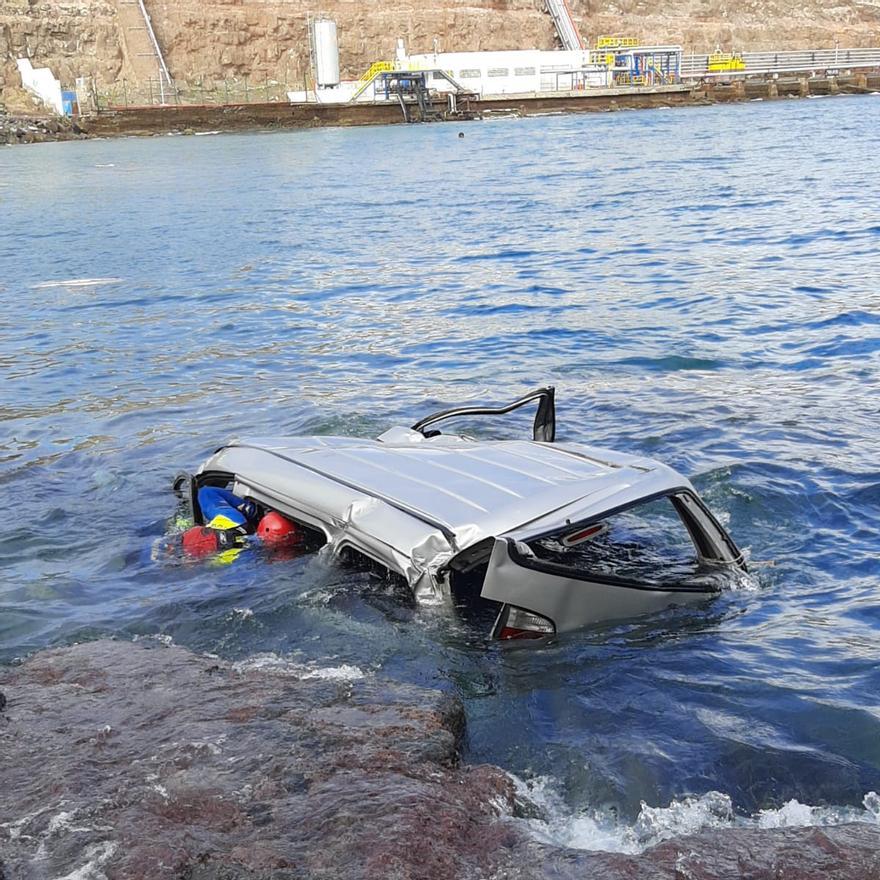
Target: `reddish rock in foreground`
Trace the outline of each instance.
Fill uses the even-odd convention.
[[[179,649],[100,641],[38,654],[22,666],[0,671],[0,686],[8,701],[0,716],[0,879],[17,880],[58,877],[206,880],[316,880],[320,878],[586,878],[674,880],[880,878],[880,826],[862,825],[770,831],[744,830],[714,831],[664,843],[638,857],[574,851],[538,845],[509,817],[514,797],[508,777],[497,767],[459,767],[456,755],[465,720],[460,702],[439,692],[368,677],[358,680],[303,677],[304,671],[236,666]]]
[[[498,820],[491,799],[511,802],[510,780],[497,768],[456,767],[458,738],[464,726],[461,704],[440,692],[374,680],[302,679],[279,670],[242,669],[176,648],[150,648],[104,640],[42,653],[0,676],[8,704],[0,720],[0,853],[8,878],[60,877],[91,863],[90,877],[138,878],[277,877],[291,878],[454,877],[484,871],[516,834]]]

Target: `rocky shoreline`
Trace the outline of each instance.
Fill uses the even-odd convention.
[[[498,767],[462,765],[458,758],[465,722],[462,704],[444,692],[387,681],[349,667],[319,669],[266,659],[232,664],[176,648],[104,640],[36,654],[21,666],[0,669],[0,755],[0,878],[14,880],[58,877],[205,880],[318,880],[325,878],[497,878],[588,878],[664,880],[718,880],[737,877],[812,880],[880,878],[880,826],[865,824],[771,830],[729,829],[669,840],[637,856],[571,850],[538,844],[515,818],[518,808],[511,778]]]
[[[0,106],[0,145],[27,144],[55,141],[78,140],[86,139],[89,135],[74,122],[66,118],[52,117],[26,117],[7,115]]]
[[[240,104],[148,106],[112,109],[73,121],[65,118],[6,115],[0,103],[0,145],[100,138],[206,134],[338,126],[401,124],[403,120],[397,104],[290,104],[283,102]],[[679,108],[760,100],[770,102],[811,97],[856,96],[880,91],[880,73],[844,77],[777,80],[754,79],[682,88],[600,90],[595,94],[558,93],[526,97],[504,96],[473,100],[465,116],[469,120],[503,115],[508,117],[567,113]]]

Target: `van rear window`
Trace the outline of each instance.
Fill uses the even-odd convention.
[[[654,585],[702,582],[706,574],[705,566],[701,565],[691,536],[669,498],[661,497],[626,509],[597,522],[566,529],[552,536],[533,541],[530,546],[538,558],[575,569],[584,574],[593,574]]]

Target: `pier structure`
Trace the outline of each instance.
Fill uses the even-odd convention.
[[[705,80],[739,78],[788,74],[817,74],[833,76],[856,70],[880,70],[880,48],[830,49],[801,50],[772,52],[745,52],[727,56],[738,59],[739,63],[727,65],[727,69],[713,69],[712,59],[718,55],[694,54],[682,56],[681,77],[687,80]]]
[[[104,118],[93,125],[93,130],[117,131],[193,130],[206,124],[219,130],[266,126],[381,124],[394,121],[423,122],[506,113],[519,115],[586,110],[612,110],[693,103],[863,92],[878,87],[870,81],[874,71],[880,72],[880,48],[747,53],[717,51],[704,55],[685,55],[678,45],[643,45],[632,36],[599,36],[592,48],[585,47],[566,0],[544,0],[556,24],[562,48],[555,50],[526,49],[456,52],[435,51],[410,55],[400,39],[393,59],[375,61],[359,79],[342,80],[336,21],[326,15],[308,16],[309,54],[312,70],[311,87],[291,92],[284,83],[273,83],[281,93],[270,96],[269,81],[250,90],[245,76],[243,101],[231,95],[226,84],[224,96],[192,100],[184,88],[173,82],[143,0],[116,0],[132,15],[127,52],[158,71],[158,81],[150,83],[148,100],[124,92],[108,102],[95,95],[95,115]]]
[[[824,77],[794,76],[701,82],[694,80],[666,86],[635,86],[528,95],[478,96],[455,96],[455,113],[450,113],[449,97],[428,96],[434,119],[542,116],[582,112],[603,112],[700,105],[743,101],[854,94],[880,91],[880,73],[862,72],[856,74]],[[81,127],[92,136],[145,135],[169,132],[184,133],[387,124],[418,120],[419,111],[409,106],[405,120],[398,101],[329,104],[269,102],[245,104],[146,106],[105,110],[80,121]]]
[[[143,24],[129,29],[143,41],[142,60],[159,68],[158,80],[149,82],[149,95],[138,95],[116,94],[102,105],[107,108],[132,105],[217,103],[231,106],[243,103],[267,102],[286,99],[292,104],[317,105],[350,104],[393,104],[407,121],[428,121],[439,117],[433,108],[435,101],[447,105],[446,116],[456,116],[471,99],[489,100],[514,96],[535,101],[557,95],[579,94],[596,97],[610,89],[671,88],[686,83],[695,93],[714,82],[726,83],[736,80],[773,79],[793,75],[836,77],[880,68],[880,48],[747,53],[717,51],[703,55],[684,55],[681,45],[643,45],[636,38],[618,35],[598,36],[593,47],[586,48],[566,0],[544,0],[546,10],[553,19],[562,48],[554,50],[527,49],[441,52],[436,41],[434,52],[411,54],[400,39],[393,58],[376,60],[358,79],[342,79],[336,21],[325,15],[307,16],[311,73],[303,89],[291,90],[284,83],[271,83],[278,88],[270,97],[270,83],[249,87],[245,76],[243,96],[232,95],[226,82],[212,95],[173,83],[142,0],[116,0],[132,11],[141,10]]]

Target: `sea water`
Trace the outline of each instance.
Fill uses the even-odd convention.
[[[523,120],[48,144],[0,151],[0,414],[0,475],[7,515],[0,540],[0,659],[10,662],[42,647],[103,635],[162,639],[246,663],[282,663],[330,677],[389,676],[455,691],[467,706],[466,761],[498,763],[517,777],[533,832],[571,844],[630,850],[692,825],[872,815],[880,780],[880,265],[879,102],[867,97]],[[447,607],[421,607],[395,585],[317,557],[275,562],[253,554],[231,566],[162,564],[149,554],[174,510],[171,481],[230,437],[320,433],[372,436],[454,402],[503,403],[543,383],[557,385],[559,437],[658,458],[686,473],[749,556],[753,577],[709,604],[583,631],[537,648],[502,646]],[[483,425],[486,436],[528,435],[526,419]]]

